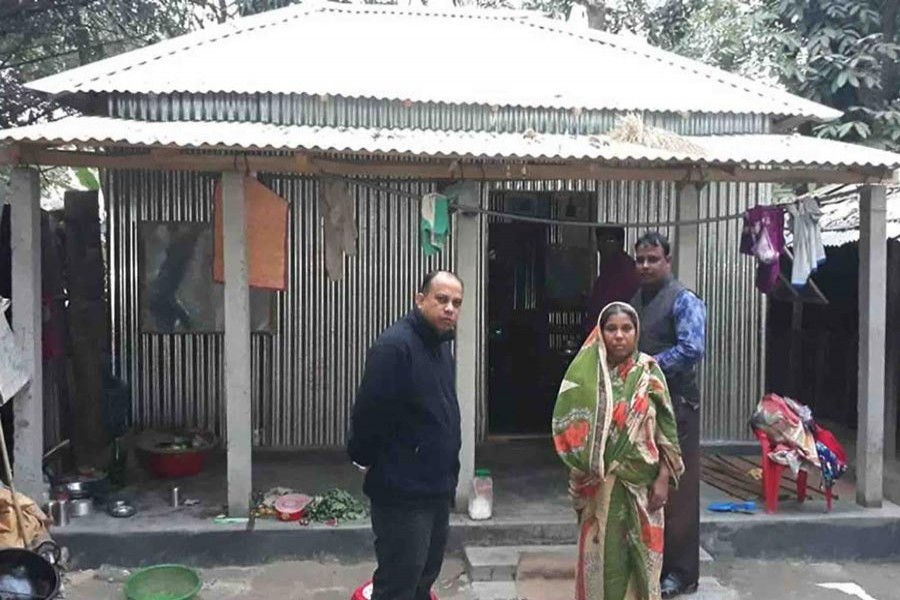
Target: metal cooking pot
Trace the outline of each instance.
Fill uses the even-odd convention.
[[[70,501],[69,508],[70,517],[77,518],[89,516],[93,513],[93,501],[88,498],[84,498],[80,499],[77,499]]]
[[[61,484],[59,488],[63,489],[71,500],[85,499],[91,497],[91,492],[89,484],[87,482],[79,481],[71,481],[66,483]]]
[[[95,477],[80,475],[69,476],[51,479],[54,488],[65,493],[68,498],[72,500],[91,498],[101,498],[108,493],[108,477],[104,474]]]
[[[47,542],[34,551],[17,548],[8,548],[0,550],[0,597],[4,600],[50,600],[59,596],[60,578],[55,568],[42,554],[50,546],[54,547],[49,550],[54,558],[58,558],[59,548],[51,542]]]

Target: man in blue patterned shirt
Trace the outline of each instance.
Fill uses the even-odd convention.
[[[665,537],[661,589],[663,599],[696,592],[699,579],[700,393],[696,367],[705,354],[706,306],[701,300],[671,275],[671,246],[666,237],[657,232],[650,232],[640,238],[635,247],[635,262],[641,287],[631,302],[640,315],[641,323],[639,350],[654,356],[665,374],[676,413],[679,440],[685,467],[678,489],[670,493],[665,516]]]

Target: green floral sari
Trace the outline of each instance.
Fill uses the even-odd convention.
[[[569,368],[560,389],[552,422],[554,442],[558,454],[570,470],[570,489],[579,519],[579,552],[575,600],[654,600],[658,598],[664,534],[664,511],[649,511],[649,490],[659,474],[660,463],[667,464],[674,484],[683,472],[675,418],[664,375],[652,357],[638,353],[613,368],[608,366],[605,348],[599,326],[591,334]],[[637,316],[629,305],[619,304],[631,314],[637,323]]]

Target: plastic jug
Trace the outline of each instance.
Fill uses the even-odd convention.
[[[474,478],[472,480],[470,494],[468,504],[468,511],[469,517],[473,520],[484,520],[492,518],[493,494],[493,485],[489,469],[476,469]]]

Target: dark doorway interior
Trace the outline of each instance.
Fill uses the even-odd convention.
[[[588,228],[495,219],[489,224],[489,284],[488,405],[489,433],[495,435],[536,435],[548,433],[554,401],[564,372],[581,342],[581,323],[596,268],[596,251]],[[587,220],[595,214],[591,194],[509,194],[492,198],[493,209],[555,219]]]

